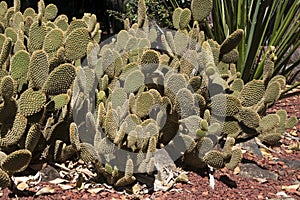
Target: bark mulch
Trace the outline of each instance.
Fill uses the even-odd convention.
[[[214,175],[215,179],[215,188],[214,190],[209,187],[209,180],[206,172],[188,171],[189,183],[176,183],[172,189],[166,192],[150,192],[147,194],[129,194],[129,192],[120,191],[116,191],[112,188],[103,185],[96,193],[89,192],[85,189],[73,189],[63,190],[58,185],[47,182],[40,182],[38,186],[41,188],[46,186],[52,189],[53,194],[47,194],[38,196],[34,196],[29,193],[26,195],[15,194],[7,189],[1,190],[1,199],[56,199],[112,199],[174,199],[178,200],[183,199],[214,199],[218,200],[247,199],[300,199],[300,189],[299,185],[300,181],[300,151],[293,150],[289,149],[289,145],[296,144],[298,137],[298,143],[300,136],[300,122],[294,128],[286,131],[295,137],[291,139],[287,138],[281,139],[281,145],[277,147],[273,147],[274,153],[265,151],[263,157],[248,152],[244,153],[242,163],[235,171],[231,171],[224,169],[216,171]],[[268,170],[274,173],[278,174],[278,180],[273,180],[261,178],[245,178],[240,175],[240,168],[243,163],[253,163],[260,167]],[[278,101],[273,107],[268,110],[269,113],[273,113],[280,109],[285,109],[289,116],[296,115],[299,120],[300,116],[300,96],[296,96]]]

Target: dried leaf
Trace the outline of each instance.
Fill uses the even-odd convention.
[[[295,191],[299,188],[300,184],[294,184],[296,185],[282,186],[282,189],[288,191],[288,192],[293,191]]]
[[[95,194],[96,194],[104,190],[104,188],[93,188],[91,189],[86,190],[90,193]]]
[[[58,184],[58,185],[61,189],[66,190],[74,188],[72,185],[66,184]]]
[[[269,151],[264,148],[260,148],[260,150],[263,156],[272,157],[272,155]]]
[[[234,170],[233,173],[236,175],[240,173],[240,167],[237,166]]]
[[[141,189],[141,185],[138,183],[136,183],[132,188],[133,195],[134,194],[139,194],[139,193]]]
[[[47,186],[48,187],[45,187],[41,189],[38,191],[37,192],[35,195],[36,196],[46,194],[54,194],[55,193],[55,189],[51,187]]]
[[[59,178],[56,178],[56,179],[49,181],[49,183],[56,184],[60,184],[66,182],[70,182],[68,180]]]
[[[264,183],[268,182],[268,180],[264,178],[252,178],[254,179],[260,183]]]
[[[22,182],[18,184],[17,187],[18,190],[24,191],[24,190],[29,188],[28,184],[26,182]]]

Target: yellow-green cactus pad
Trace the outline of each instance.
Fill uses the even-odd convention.
[[[223,153],[224,159],[226,159],[231,156],[232,151],[232,147],[233,147],[235,143],[235,139],[232,137],[227,137],[223,148]]]
[[[263,80],[265,81],[269,81],[270,77],[271,79],[274,71],[274,61],[273,63],[270,57],[271,56],[267,56],[267,57],[264,64],[263,71]]]
[[[37,21],[36,21],[30,26],[29,33],[29,51],[32,52],[36,50],[38,50],[42,49],[45,37],[47,33],[47,29],[45,24],[44,23],[40,23]]]
[[[212,10],[213,6],[213,1],[211,0],[192,0],[191,5],[191,9],[194,21],[199,21],[199,22],[205,19],[209,14]]]
[[[296,116],[291,116],[287,121],[285,127],[286,128],[288,129],[294,127],[298,122],[298,120]]]
[[[33,124],[30,128],[27,134],[27,136],[25,142],[25,149],[27,149],[31,152],[33,152],[38,143],[40,138],[42,134],[40,125],[38,124]]]
[[[32,155],[30,151],[26,149],[20,149],[22,150],[18,150],[11,153],[1,162],[1,167],[2,169],[10,174],[17,173],[15,172],[20,172],[25,170],[29,164],[31,160]]]
[[[140,87],[144,86],[145,77],[143,73],[141,71],[137,70],[135,70],[128,74],[128,75],[125,80],[124,84],[124,88],[127,93],[133,93],[137,91]]]
[[[234,49],[229,52],[223,55],[221,59],[223,61],[221,62],[228,63],[234,63],[238,61],[239,57],[239,52],[235,49]]]
[[[165,95],[170,98],[171,102],[174,103],[175,103],[176,99],[176,94],[180,89],[185,88],[186,88],[187,84],[187,82],[185,78],[182,74],[173,74],[166,80],[165,87]]]
[[[5,2],[7,1],[1,1],[0,4],[0,16],[4,16],[7,11],[8,7],[7,3]]]
[[[58,10],[56,6],[57,5],[52,4],[48,4],[45,9],[44,17],[48,20],[53,20],[56,16],[58,12]]]
[[[121,178],[115,183],[116,188],[117,187],[121,187],[132,184],[136,179],[134,176],[129,177],[125,177],[125,176]]]
[[[105,131],[108,137],[112,140],[114,140],[115,137],[119,127],[119,119],[118,115],[115,110],[111,109],[107,112],[104,124],[105,126]]]
[[[11,62],[10,68],[11,76],[15,79],[19,79],[22,77],[28,76],[27,75],[28,70],[29,66],[30,60],[30,55],[27,51],[23,50],[20,50],[12,57]]]
[[[278,143],[281,139],[282,138],[282,134],[281,133],[271,132],[269,133],[267,133],[259,135],[259,137],[258,138],[263,142],[269,145],[274,145]]]
[[[144,25],[147,15],[146,17],[147,8],[145,2],[145,0],[139,0],[138,3],[138,27],[140,28]]]
[[[189,41],[189,36],[187,32],[181,31],[177,30],[174,36],[174,42],[176,54],[182,56],[185,50],[187,49]]]
[[[154,104],[155,102],[155,100],[153,96],[150,92],[143,92],[137,97],[136,102],[136,112],[137,116],[141,117],[141,118],[145,117],[149,114],[150,110]]]
[[[118,88],[114,90],[111,95],[112,108],[115,109],[119,106],[122,107],[125,102],[127,99],[127,94],[123,88]]]
[[[183,9],[179,7],[177,7],[174,11],[172,17],[173,24],[174,28],[179,29],[179,25],[181,13],[182,13]]]
[[[29,16],[33,18],[36,16],[36,13],[34,9],[30,7],[29,7],[27,8],[26,8],[23,14],[25,20],[28,16]]]
[[[10,27],[7,27],[5,30],[5,35],[10,38],[11,38],[13,44],[14,43],[17,41],[18,36],[16,30]]]
[[[220,52],[221,55],[223,55],[230,52],[232,50],[238,45],[241,40],[243,36],[244,32],[242,29],[238,29],[232,33],[225,39],[221,45]]]
[[[259,127],[263,134],[264,133],[270,131],[273,129],[279,124],[280,118],[277,114],[269,114],[265,116],[261,119],[261,120],[259,124]]]
[[[23,135],[26,129],[27,123],[27,118],[20,114],[17,114],[13,123],[13,126],[11,130],[9,130],[5,137],[0,139],[0,146],[6,146],[6,147],[10,145],[16,144],[18,143],[20,139]]]
[[[234,91],[238,91],[239,92],[243,89],[244,83],[243,79],[240,78],[236,78],[232,83],[230,86],[230,89]]]
[[[284,90],[286,86],[286,78],[282,75],[278,75],[274,76],[270,81],[269,84],[270,84],[275,81],[279,83],[281,87],[282,90]]]
[[[281,86],[279,82],[276,81],[269,83],[265,92],[264,99],[264,103],[266,104],[273,103],[277,100],[279,99],[281,92]]]
[[[62,31],[66,31],[68,28],[69,27],[68,20],[64,18],[58,17],[57,19],[56,17],[55,23],[59,29],[60,28]]]
[[[265,88],[264,83],[262,80],[252,80],[252,81],[247,83],[243,88],[241,91],[239,98],[243,106],[248,107],[252,106],[258,103],[262,98],[265,92]]]
[[[225,166],[227,169],[234,170],[238,165],[241,162],[242,158],[242,152],[240,148],[237,148],[233,149],[231,153],[231,157],[229,162],[225,164]]]
[[[67,91],[71,86],[75,78],[76,74],[76,72],[75,68],[72,64],[66,63],[60,65],[51,72],[48,78],[44,84],[42,89],[46,94],[51,95],[56,95],[64,93],[67,93]]]
[[[5,189],[7,187],[11,184],[11,180],[9,176],[6,172],[1,169],[0,170],[0,187],[1,189]]]
[[[159,57],[159,53],[157,51],[153,50],[146,50],[142,56],[141,59],[141,70],[146,74],[150,74],[154,72],[158,67],[159,61],[160,63]]]
[[[63,45],[64,35],[62,30],[58,28],[57,28],[48,32],[46,36],[45,35],[45,40],[43,45],[43,49],[48,53],[50,53],[56,51]]]
[[[180,15],[179,27],[180,29],[184,29],[188,27],[186,26],[188,26],[191,19],[191,13],[190,9],[186,8],[184,9],[183,9]]]
[[[11,38],[8,37],[7,39],[6,37],[3,43],[2,48],[0,55],[0,66],[2,66],[6,61],[9,56],[12,46],[12,42]]]
[[[46,100],[46,95],[40,90],[38,91],[34,91],[34,90],[30,88],[21,94],[19,101],[19,110],[22,115],[26,116],[30,116],[35,114],[39,112],[45,106]]]
[[[81,159],[86,162],[89,162],[94,163],[98,162],[100,158],[94,146],[88,143],[80,143],[80,150],[79,154]]]
[[[43,50],[36,50],[38,51],[34,51],[32,55],[31,55],[28,73],[28,79],[29,79],[31,83],[33,88],[37,88],[38,89],[42,88],[42,87],[46,80],[48,76],[49,68],[48,57],[47,53]]]
[[[243,124],[250,128],[254,129],[258,127],[260,122],[260,117],[258,113],[253,109],[251,108],[249,108],[245,107],[247,108],[242,108],[239,113],[239,115]]]
[[[203,159],[207,165],[208,165],[216,169],[220,169],[224,167],[225,166],[224,159],[222,153],[216,150],[213,150],[209,152],[203,157]]]
[[[12,76],[5,76],[1,79],[0,90],[1,94],[3,98],[8,100],[8,99],[12,98],[12,97],[14,93],[14,82],[12,78],[10,77]]]
[[[229,116],[233,116],[237,114],[241,108],[242,107],[240,101],[235,96],[227,94],[217,94],[211,98],[211,104],[212,114],[216,115],[217,116],[224,117]]]
[[[80,140],[77,126],[74,122],[70,124],[69,132],[71,145],[74,146],[72,147],[78,151],[80,151]]]
[[[75,61],[85,56],[86,55],[86,51],[88,44],[91,40],[90,35],[87,29],[88,28],[78,28],[73,31],[66,37],[65,46],[65,55],[67,60]]]

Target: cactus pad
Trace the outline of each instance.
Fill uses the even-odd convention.
[[[31,160],[32,155],[30,151],[26,149],[20,149],[22,150],[18,150],[11,153],[1,162],[1,167],[2,169],[10,174],[17,173],[15,172],[20,172],[25,170],[29,164]]]

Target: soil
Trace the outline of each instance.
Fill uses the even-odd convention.
[[[89,192],[85,189],[69,189],[63,190],[58,185],[47,182],[40,182],[38,186],[41,188],[46,186],[54,189],[54,193],[37,196],[33,196],[30,192],[20,194],[16,194],[7,189],[1,190],[1,199],[53,199],[133,199],[175,199],[179,200],[188,199],[214,199],[218,200],[247,199],[300,199],[300,151],[290,150],[289,145],[294,144],[298,137],[298,143],[300,136],[300,122],[295,127],[286,131],[295,137],[293,139],[283,138],[280,145],[272,148],[275,152],[266,152],[263,157],[253,154],[247,152],[243,154],[243,160],[239,167],[234,171],[230,171],[225,169],[219,170],[214,173],[215,181],[215,188],[214,190],[209,187],[209,181],[207,173],[196,171],[188,171],[189,183],[176,183],[175,186],[166,192],[150,192],[147,194],[129,194],[129,192],[117,191],[107,186],[101,186],[99,192],[93,193]],[[274,180],[259,178],[245,178],[240,175],[240,166],[245,163],[253,163],[262,168],[278,174],[278,180]],[[285,109],[289,116],[296,115],[299,120],[300,116],[300,96],[296,96],[278,101],[275,105],[268,110],[268,113],[273,113],[280,109]],[[282,161],[296,162],[294,166]]]

